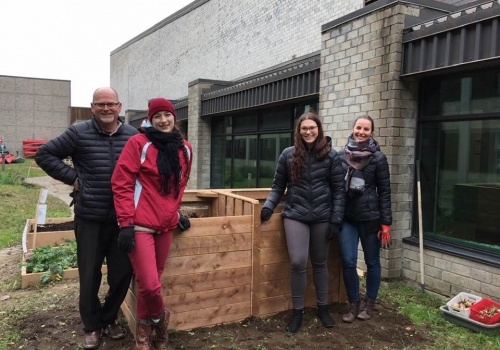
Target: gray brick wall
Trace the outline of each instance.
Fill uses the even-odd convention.
[[[445,295],[451,298],[461,292],[466,292],[496,300],[500,300],[500,268],[495,267],[439,252],[424,249],[424,281],[425,289],[441,294]],[[404,245],[403,266],[403,277],[417,284],[421,284],[420,258],[419,247],[406,244]]]
[[[4,137],[4,142],[10,152],[22,156],[22,141],[30,139],[50,139],[62,133],[69,125],[69,109],[71,102],[71,81],[7,76],[0,76],[0,126],[1,124],[0,137]]]
[[[319,51],[321,47],[321,25],[361,8],[364,2],[360,0],[339,1],[331,0],[282,0],[278,1],[256,0],[249,1],[211,0],[183,16],[124,48],[113,52],[111,56],[111,85],[119,92],[123,105],[123,111],[130,109],[146,109],[148,99],[157,96],[162,96],[173,99],[185,97],[188,93],[188,83],[197,79],[234,80],[313,52]]]
[[[388,159],[391,175],[393,222],[391,229],[393,244],[389,250],[382,251],[382,277],[400,277],[402,269],[402,238],[410,235],[412,214],[415,134],[416,130],[416,87],[410,84],[406,86],[399,79],[402,55],[402,36],[406,6],[398,4],[339,25],[326,31],[322,34],[320,93],[320,111],[328,134],[332,137],[334,144],[338,150],[344,146],[356,117],[363,114],[369,114],[375,121],[375,137]],[[365,269],[362,252],[357,267]]]

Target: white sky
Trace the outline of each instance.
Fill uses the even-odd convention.
[[[89,107],[93,92],[97,87],[110,85],[110,53],[123,44],[187,5],[194,0],[56,0],[3,0],[0,9],[0,75],[67,80],[71,80],[71,107]]]

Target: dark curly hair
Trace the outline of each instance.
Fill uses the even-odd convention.
[[[294,134],[294,145],[295,147],[292,155],[291,178],[291,182],[298,182],[303,177],[307,155],[310,151],[314,152],[316,159],[321,160],[327,156],[331,149],[331,148],[324,134],[324,133],[321,121],[318,115],[311,111],[308,111],[300,116],[297,122]],[[312,120],[318,125],[318,134],[311,150],[303,140],[300,131],[301,125],[304,120]]]

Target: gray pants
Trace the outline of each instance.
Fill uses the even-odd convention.
[[[329,222],[313,223],[308,224],[285,218],[284,221],[284,227],[286,238],[291,270],[290,280],[292,297],[293,309],[303,309],[307,282],[306,272],[309,253],[313,270],[313,280],[316,292],[318,306],[328,304],[328,274],[327,263],[328,249],[329,245],[326,236],[327,231],[329,226]]]

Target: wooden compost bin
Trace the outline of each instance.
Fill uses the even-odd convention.
[[[292,308],[289,280],[289,263],[281,215],[281,206],[277,209],[269,221],[261,225],[260,218],[261,203],[268,197],[269,189],[245,189],[243,190],[198,190],[186,191],[183,197],[181,212],[186,215],[196,212],[198,218],[190,218],[191,228],[185,232],[175,234],[162,279],[162,291],[167,308],[171,311],[170,329],[184,330],[240,321],[250,316],[266,317]],[[342,302],[347,300],[341,278],[340,262],[337,243],[330,248],[329,261],[330,287],[329,302]],[[136,327],[136,306],[137,284],[133,281],[121,309],[128,321],[131,332],[135,335]],[[308,266],[308,284],[306,298],[306,307],[316,306],[316,299],[313,285],[311,266]]]
[[[75,238],[74,230],[51,231],[35,232],[35,219],[28,219],[25,226],[22,238],[22,243],[23,253],[22,262],[26,261],[26,256],[31,253],[33,249],[49,245],[54,247],[66,244],[66,240]],[[21,266],[21,288],[26,288],[30,286],[39,284],[43,273],[26,273],[26,266]],[[74,217],[63,217],[61,218],[47,218],[45,221],[45,225],[66,223],[74,221]],[[64,270],[63,279],[75,279],[79,278],[78,269],[76,268]],[[107,273],[107,267],[103,264],[102,272],[103,274]]]

